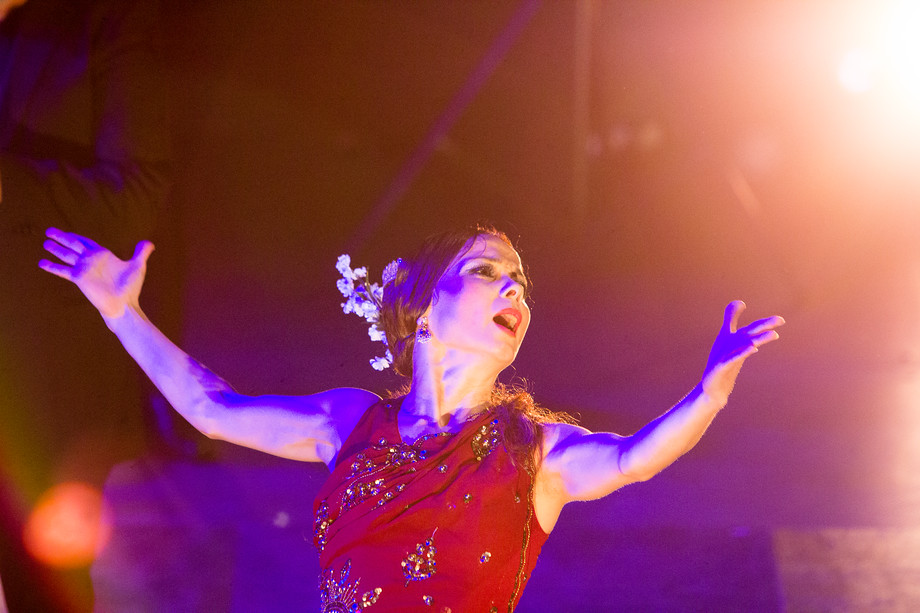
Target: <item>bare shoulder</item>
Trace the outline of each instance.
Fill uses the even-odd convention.
[[[373,404],[380,401],[381,397],[370,391],[358,388],[343,387],[327,390],[307,397],[314,403],[320,405],[329,413],[358,411],[362,413]]]
[[[625,438],[617,434],[609,432],[593,432],[581,426],[565,423],[553,423],[544,425],[544,440],[543,459],[540,470],[544,478],[558,479],[565,481],[565,489],[570,492],[576,490],[574,481],[581,481],[585,475],[598,471],[609,472],[612,466],[616,466]]]
[[[380,401],[381,397],[372,392],[358,388],[334,388],[311,396],[311,401],[325,412],[338,431],[343,441],[354,428],[358,421],[370,406]]]
[[[542,424],[544,438],[543,451],[544,459],[552,453],[569,445],[574,441],[591,434],[586,428],[573,424],[561,422],[551,422]]]
[[[545,493],[545,504],[548,509],[561,509],[562,505],[575,500],[593,500],[606,495],[632,481],[620,471],[620,458],[627,438],[611,432],[593,432],[579,426],[568,424],[548,424],[545,432],[544,456],[538,475]]]
[[[568,501],[562,468],[565,463],[565,449],[569,447],[576,441],[591,433],[581,426],[562,422],[548,422],[541,424],[543,433],[542,457],[537,460],[538,470],[535,478],[534,497],[535,512],[540,525],[547,534],[553,529],[564,505]]]

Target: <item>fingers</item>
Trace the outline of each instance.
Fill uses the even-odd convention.
[[[713,349],[719,347],[722,357],[722,361],[742,361],[757,351],[759,347],[778,339],[779,335],[775,329],[785,324],[785,320],[780,315],[757,320],[738,329],[738,322],[741,314],[746,308],[744,301],[736,300],[728,304],[726,308],[722,330]]]
[[[741,313],[745,310],[746,306],[744,302],[740,300],[734,300],[728,304],[725,310],[723,324],[723,329],[733,333],[737,330],[737,323]]]
[[[767,330],[772,330],[785,324],[784,318],[777,316],[757,320],[745,326],[742,330],[748,334],[755,335]]]
[[[720,362],[724,364],[735,363],[741,365],[749,357],[758,352],[760,347],[779,338],[778,332],[771,330],[749,338],[747,343],[739,347],[727,356]]]
[[[142,262],[140,263],[145,263],[155,248],[154,243],[144,240],[146,241],[141,241],[136,245],[132,260]]]
[[[79,255],[90,249],[98,248],[98,244],[87,238],[77,234],[63,231],[53,227],[46,229],[46,237],[70,249]]]
[[[723,325],[723,329],[732,333],[741,332],[745,333],[751,336],[757,335],[768,330],[772,330],[785,324],[785,319],[780,316],[774,316],[754,321],[739,329],[738,324],[741,314],[746,308],[746,304],[740,300],[735,300],[728,304],[725,310]]]
[[[85,245],[78,240],[77,235],[73,235],[52,227],[46,230],[47,239],[43,244],[44,249],[64,263],[62,264],[43,259],[38,264],[40,268],[54,275],[69,281],[74,281],[72,268],[86,249]]]
[[[742,363],[749,357],[754,354],[758,352],[758,345],[752,341],[742,350],[738,354],[734,359],[738,360]]]
[[[65,263],[71,266],[75,265],[80,256],[72,250],[52,240],[46,240],[43,244],[44,249]]]
[[[69,281],[73,281],[72,268],[64,265],[55,263],[48,260],[41,259],[38,264],[40,268],[59,277]]]
[[[750,342],[755,349],[763,345],[778,339],[779,335],[776,331],[772,329],[750,337]]]

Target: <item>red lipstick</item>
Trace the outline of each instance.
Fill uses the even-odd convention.
[[[510,334],[514,336],[523,319],[521,311],[515,308],[507,308],[500,311],[493,317],[493,321],[500,326]]]

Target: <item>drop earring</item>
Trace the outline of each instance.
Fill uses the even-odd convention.
[[[431,332],[428,325],[428,320],[427,316],[422,316],[417,319],[416,342],[419,343],[424,344],[430,341],[431,337]]]

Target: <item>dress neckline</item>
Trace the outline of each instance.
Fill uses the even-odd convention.
[[[450,431],[446,431],[430,432],[422,435],[410,442],[404,437],[399,425],[399,417],[405,395],[397,398],[386,401],[385,406],[390,413],[392,423],[398,443],[411,446],[416,446],[428,440],[440,437],[453,436],[460,433],[471,423],[475,422],[484,415],[489,415],[492,410],[488,408],[469,416],[460,422],[458,430]]]

